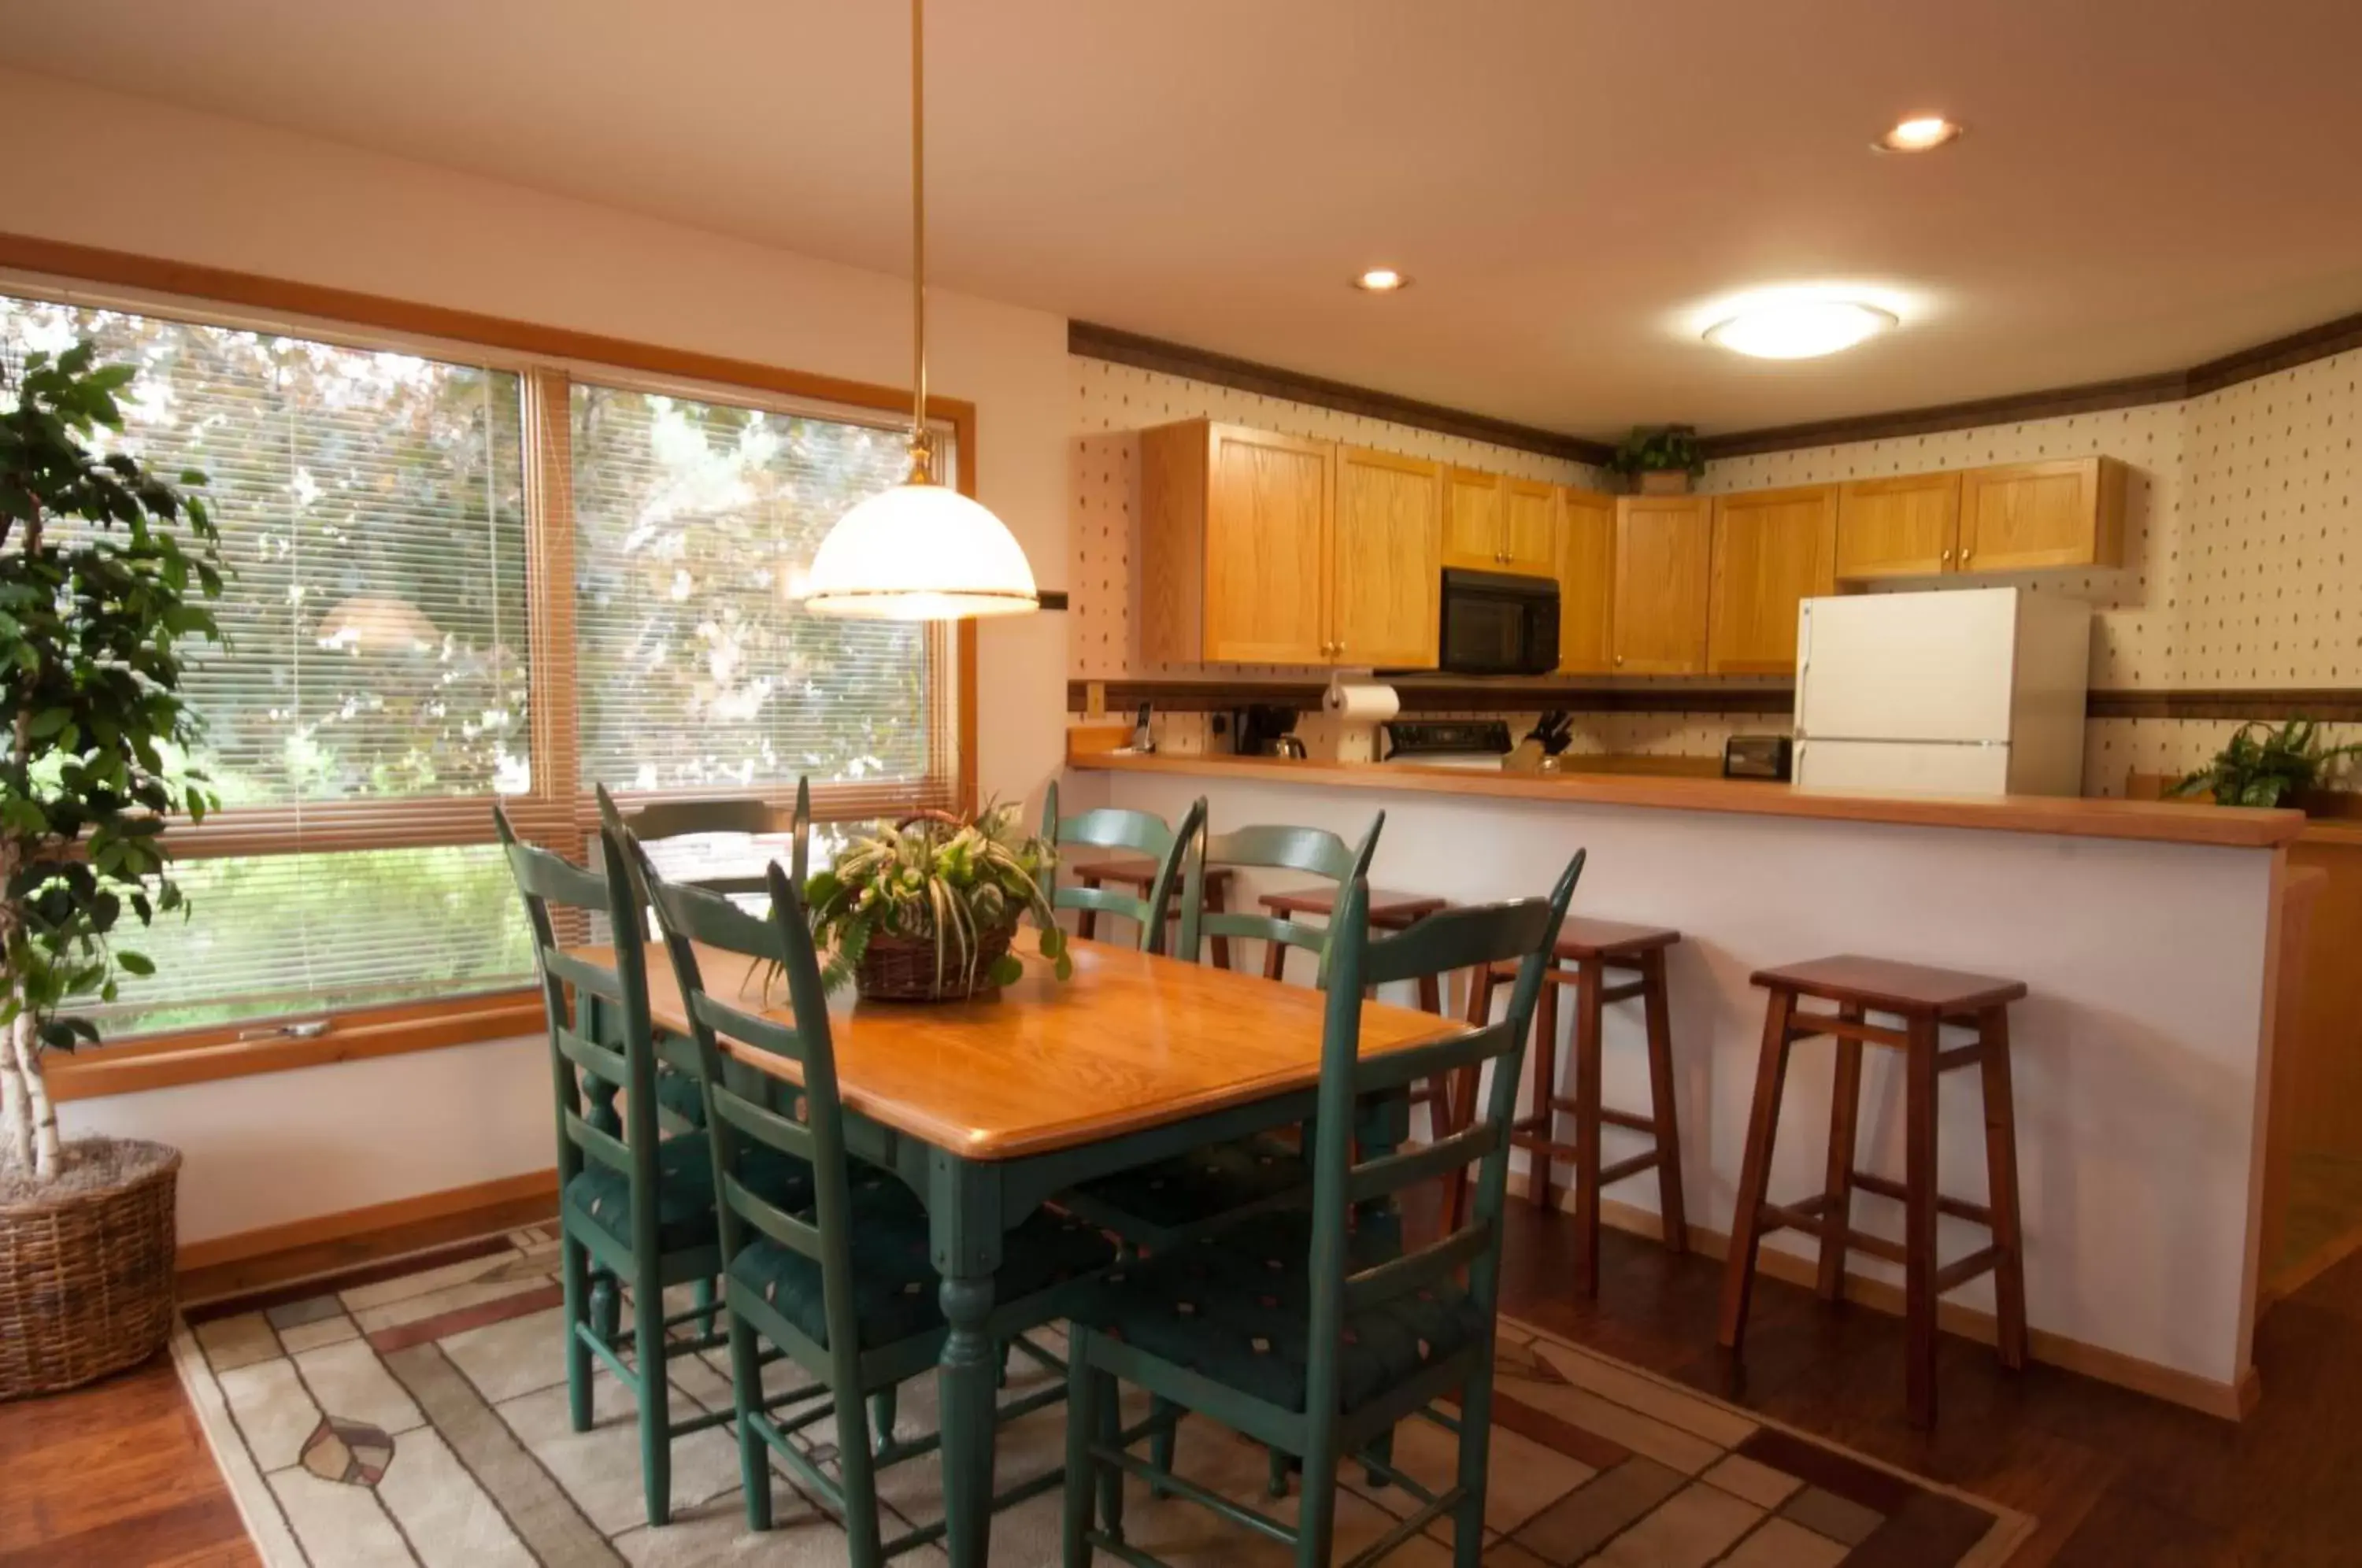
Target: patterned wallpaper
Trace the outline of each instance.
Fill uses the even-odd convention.
[[[2105,689],[2362,687],[2362,351],[2354,351],[2176,403],[1733,458],[1710,464],[1700,489],[1719,491],[2082,455],[2115,455],[2131,466],[2125,566],[2114,570],[2031,573],[1994,580],[2089,599],[2099,611],[2092,682]],[[1073,674],[1086,679],[1202,672],[1141,665],[1130,636],[1138,448],[1128,432],[1167,420],[1204,415],[1571,484],[1613,489],[1607,475],[1581,465],[1087,359],[1074,358]],[[2179,773],[2202,764],[2235,725],[2213,721],[2095,720],[2087,730],[2086,792],[2121,794],[2127,771]],[[1713,756],[1729,732],[1777,727],[1760,716],[1618,712],[1586,716],[1576,739],[1582,750]],[[1366,756],[1370,739],[1308,716],[1299,729],[1325,756]],[[1166,745],[1194,750],[1208,744],[1203,716],[1173,715]],[[1320,671],[1273,668],[1238,673],[1306,679]],[[2349,726],[2334,738],[2362,739],[2362,726]]]

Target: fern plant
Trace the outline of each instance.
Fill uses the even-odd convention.
[[[2322,745],[2318,722],[2299,716],[2276,728],[2260,720],[2245,723],[2208,765],[2174,782],[2166,793],[2180,798],[2208,792],[2218,804],[2272,808],[2316,788],[2325,767],[2338,758],[2362,753],[2362,744],[2326,747]]]
[[[828,952],[822,980],[833,990],[853,978],[877,933],[934,943],[938,988],[946,974],[958,973],[966,989],[974,988],[985,934],[1012,927],[1025,911],[1032,911],[1041,930],[1040,949],[1062,981],[1072,974],[1072,962],[1041,880],[1055,860],[1052,845],[1015,831],[1015,807],[991,805],[969,821],[942,812],[926,812],[900,823],[881,823],[869,834],[853,836],[832,867],[811,877],[804,894],[815,941]],[[1004,952],[985,977],[992,984],[1008,984],[1022,972],[1017,956]]]

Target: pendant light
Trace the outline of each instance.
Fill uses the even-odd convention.
[[[911,438],[911,469],[905,481],[856,505],[842,516],[823,541],[808,573],[802,603],[816,614],[904,621],[949,620],[1029,613],[1040,608],[1035,581],[1022,548],[1003,523],[985,506],[936,480],[933,443],[926,425],[923,48],[922,0],[911,0],[914,402]]]

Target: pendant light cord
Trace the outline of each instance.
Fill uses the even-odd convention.
[[[925,210],[923,0],[911,0],[911,73],[913,230],[913,370],[914,401],[911,442],[914,480],[922,483],[933,480],[932,442],[925,422],[927,392],[925,346]]]

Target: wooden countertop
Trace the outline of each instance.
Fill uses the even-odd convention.
[[[1067,764],[1075,768],[1255,779],[1352,789],[1941,827],[2247,848],[2271,847],[2293,840],[2307,824],[2303,813],[2291,810],[2235,809],[2194,803],[2026,796],[1871,795],[1765,782],[1610,773],[1496,774],[1420,767],[1215,756],[1138,755],[1099,752],[1073,755]]]

